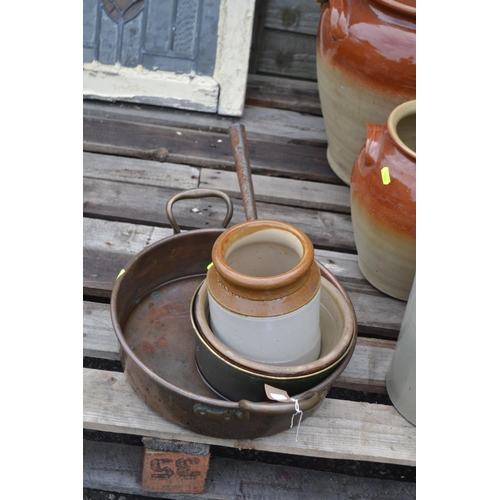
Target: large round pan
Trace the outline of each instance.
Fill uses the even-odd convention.
[[[196,336],[191,323],[190,304],[195,291],[206,276],[207,265],[211,262],[211,251],[215,241],[225,229],[203,229],[180,233],[177,224],[171,220],[175,234],[151,245],[135,256],[125,267],[125,271],[117,280],[111,295],[111,319],[120,347],[121,361],[128,380],[140,397],[154,410],[164,418],[200,434],[227,439],[251,439],[280,432],[290,427],[291,416],[296,412],[294,403],[256,402],[241,400],[237,402],[224,400],[208,387],[198,373],[195,360]],[[331,386],[347,365],[352,355],[353,348],[335,371],[326,379],[303,394],[291,395],[299,400],[299,405],[305,419],[319,407]],[[226,194],[219,191],[197,189],[185,191],[168,201],[167,212],[170,220],[172,203],[179,199],[218,196],[226,201],[229,210],[223,225],[227,225],[232,213],[232,202]],[[339,289],[350,304],[348,295],[332,274],[319,263],[323,275]]]

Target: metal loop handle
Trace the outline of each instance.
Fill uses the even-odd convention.
[[[259,403],[246,400],[239,400],[239,408],[248,412],[263,413],[269,415],[286,415],[295,413],[295,405],[293,402],[287,403],[283,403],[261,402]],[[326,394],[326,390],[320,393],[316,391],[311,391],[303,395],[298,401],[300,409],[303,412],[309,411],[319,405]]]
[[[233,204],[231,199],[225,192],[213,189],[197,188],[186,190],[175,195],[169,199],[166,205],[166,215],[174,231],[174,235],[181,232],[179,227],[174,217],[172,209],[174,203],[182,199],[192,199],[210,197],[219,197],[225,201],[227,209],[226,215],[222,223],[224,229],[229,223],[233,214]]]

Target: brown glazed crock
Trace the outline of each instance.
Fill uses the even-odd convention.
[[[272,317],[289,313],[298,309],[308,302],[317,294],[320,287],[321,277],[319,269],[314,258],[314,249],[312,243],[306,234],[296,226],[277,220],[262,220],[256,219],[239,223],[226,230],[216,241],[212,250],[213,266],[207,271],[207,281],[208,289],[213,298],[225,308],[235,313],[256,317]],[[267,229],[275,229],[290,233],[299,240],[302,247],[303,254],[298,265],[284,273],[271,276],[260,277],[244,274],[235,270],[227,263],[226,256],[229,248],[244,237]]]
[[[400,104],[391,112],[385,124],[368,124],[365,144],[361,149],[353,166],[351,182],[351,214],[359,267],[362,273],[371,284],[383,292],[401,300],[407,300],[413,283],[416,267],[416,100]]]
[[[246,358],[257,362],[291,366],[311,362],[317,359],[321,350],[320,307],[321,274],[314,258],[314,249],[312,243],[305,233],[295,226],[278,220],[261,220],[255,219],[234,225],[220,236],[215,243],[212,252],[213,265],[207,272],[207,285],[211,328],[216,336],[228,347]]]
[[[322,5],[317,35],[317,76],[320,99],[328,140],[327,158],[332,170],[349,186],[353,164],[365,137],[367,123],[383,123],[396,105],[416,98],[416,0],[316,0]]]

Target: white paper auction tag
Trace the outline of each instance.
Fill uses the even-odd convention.
[[[270,399],[281,402],[293,402],[294,400],[290,397],[286,391],[273,387],[267,384],[265,384],[265,388],[266,394],[268,397]]]
[[[291,398],[286,391],[273,387],[265,383],[265,392],[269,399],[274,400],[280,402],[293,402],[295,405],[295,413],[292,415],[290,428],[292,428],[294,423],[294,417],[299,414],[299,419],[297,427],[296,438],[296,442],[297,442],[300,425],[302,419],[303,413],[300,409],[299,403],[297,399]]]

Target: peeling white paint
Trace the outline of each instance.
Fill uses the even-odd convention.
[[[244,107],[255,5],[255,0],[221,0],[219,16],[217,51],[213,77],[190,74],[178,74],[171,72],[149,70],[141,66],[130,68],[119,65],[105,65],[96,61],[83,64],[83,96],[111,100],[124,100],[218,113],[229,116],[242,116]]]
[[[215,79],[211,77],[192,74],[177,74],[172,72],[158,71],[150,71],[141,66],[129,68],[118,65],[105,65],[96,61],[83,64],[83,96],[110,99],[148,99],[149,101],[172,106],[183,107],[189,106],[193,109],[216,112],[219,92],[219,85]]]
[[[218,42],[214,76],[215,80],[220,84],[220,91],[218,113],[222,115],[239,116],[243,114],[248,71],[255,5],[255,0],[221,0],[218,30]]]

